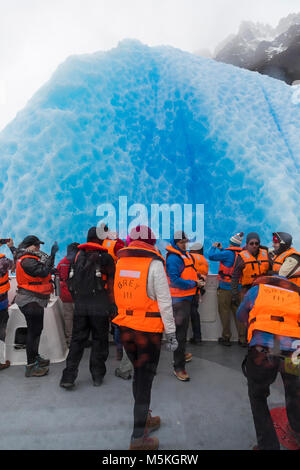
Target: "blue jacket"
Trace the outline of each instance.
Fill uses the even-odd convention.
[[[166,260],[166,271],[171,283],[171,287],[177,288],[183,290],[188,290],[193,288],[198,284],[194,281],[185,280],[180,277],[183,271],[185,266],[183,260],[177,255],[172,253],[168,253]],[[179,302],[183,300],[192,300],[193,296],[185,296],[181,297],[172,297],[172,302],[175,303]],[[174,248],[181,252],[184,256],[187,253],[179,249],[175,243],[173,238],[170,244]]]
[[[232,267],[234,263],[235,259],[235,254],[233,251],[220,249],[216,247],[212,246],[208,252],[208,256],[209,260],[222,262],[226,267]],[[231,286],[230,284],[220,280],[219,283],[219,288],[227,290],[231,290]],[[241,288],[241,286],[238,287]]]
[[[265,347],[274,348],[274,337],[276,336],[280,341],[280,349],[287,351],[294,351],[297,347],[293,342],[295,343],[299,341],[299,338],[293,338],[285,336],[273,335],[275,334],[262,331],[258,330],[254,330],[252,338],[248,346],[253,346],[257,345]],[[248,320],[250,311],[253,309],[259,290],[259,285],[253,287],[248,291],[240,305],[238,309],[236,314],[238,320],[248,326]]]

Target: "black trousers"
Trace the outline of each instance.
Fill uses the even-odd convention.
[[[175,321],[176,329],[176,336],[178,343],[178,347],[173,354],[174,360],[174,370],[178,372],[185,370],[185,357],[186,343],[187,333],[191,311],[191,300],[184,300],[177,303],[173,304],[173,313]]]
[[[127,328],[120,327],[121,335],[121,341],[127,354],[129,359],[133,365],[134,369],[133,385],[134,407],[134,425],[132,438],[138,438],[144,435],[148,412],[150,407],[152,382],[156,373],[157,367],[159,361],[161,344],[162,334],[156,333],[143,332]]]
[[[104,310],[101,303],[75,300],[75,304],[73,326],[72,337],[69,352],[66,361],[66,367],[63,372],[63,380],[69,382],[74,382],[77,377],[79,365],[83,355],[86,341],[88,340],[91,332],[92,342],[89,366],[91,374],[94,380],[99,379],[104,377],[106,373],[106,368],[105,363],[108,357],[109,351],[108,335],[109,333],[109,321],[105,306]]]
[[[8,310],[7,308],[0,311],[0,340],[4,342],[5,342],[6,332],[7,325],[9,317]]]
[[[193,338],[197,341],[201,341],[202,337],[201,332],[201,327],[200,318],[198,310],[199,304],[200,295],[198,292],[193,298],[191,305],[191,322],[193,333]]]
[[[280,372],[284,385],[287,414],[290,426],[295,433],[300,433],[300,377],[292,374],[285,371],[284,359],[277,356],[268,355],[268,349],[259,352],[255,346],[249,349],[246,365],[248,384],[248,391],[256,432],[258,445],[261,450],[279,450],[280,446],[268,407],[267,398],[270,394],[270,386],[276,379],[278,372]],[[292,353],[282,352],[280,354],[290,357]]]
[[[34,302],[32,302],[20,308],[20,311],[24,314],[27,324],[27,337],[26,344],[27,364],[31,364],[35,362],[38,353],[40,338],[43,328],[44,312],[44,308]]]

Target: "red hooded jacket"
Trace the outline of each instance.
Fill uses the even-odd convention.
[[[74,302],[70,293],[68,289],[67,282],[66,282],[68,278],[70,267],[71,261],[65,257],[58,263],[57,270],[59,274],[60,280],[61,293],[60,297],[63,303],[64,302],[68,303],[72,303]]]

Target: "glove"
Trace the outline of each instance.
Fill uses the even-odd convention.
[[[178,347],[178,343],[176,337],[176,333],[174,332],[175,333],[170,333],[165,335],[167,340],[166,349],[171,352],[174,352]]]
[[[116,304],[114,303],[110,305],[109,310],[109,314],[110,320],[113,320],[118,314],[118,309]]]
[[[56,241],[55,241],[51,249],[51,257],[54,257],[57,252],[59,251],[59,247]]]

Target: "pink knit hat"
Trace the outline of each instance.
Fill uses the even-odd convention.
[[[130,238],[130,242],[139,240],[154,246],[156,242],[156,238],[155,235],[149,227],[143,225],[139,225],[137,226],[131,230],[129,237]]]

